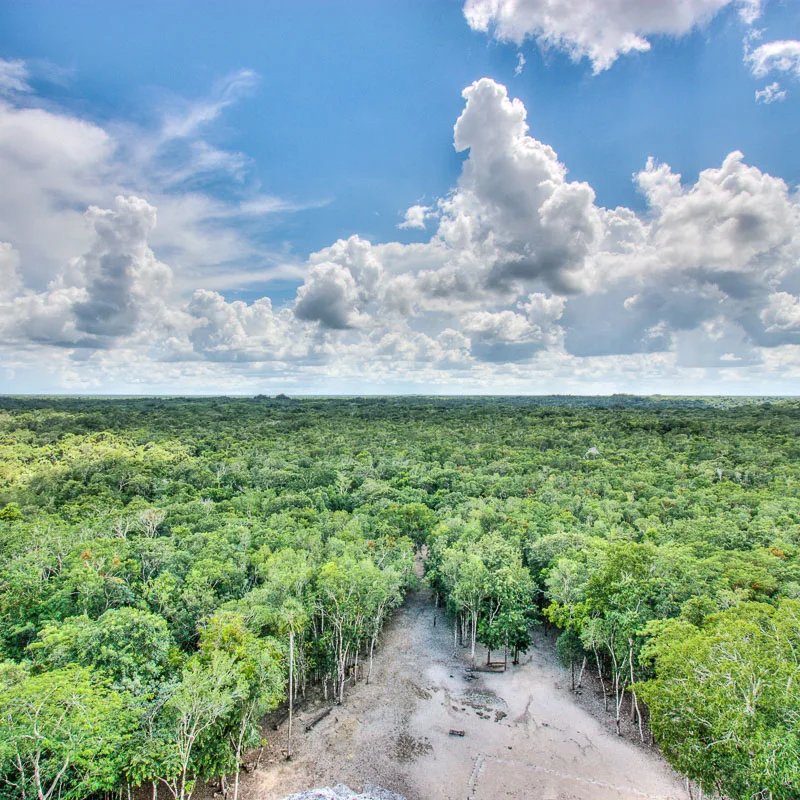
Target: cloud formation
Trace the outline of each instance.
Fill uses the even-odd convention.
[[[762,90],[756,90],[755,95],[756,102],[764,103],[768,105],[775,102],[783,102],[787,96],[787,91],[782,89],[780,83],[776,81],[764,87]]]
[[[489,34],[498,41],[510,42],[519,46],[527,39],[534,39],[541,47],[563,50],[576,62],[588,58],[595,74],[608,69],[620,56],[635,52],[646,52],[652,47],[648,38],[657,35],[680,36],[707,22],[726,6],[737,7],[744,21],[750,26],[760,15],[761,0],[622,0],[466,0],[463,11],[467,22],[472,29]]]
[[[777,73],[790,78],[800,78],[800,41],[792,40],[781,40],[764,43],[751,51],[750,46],[750,38],[745,41],[745,62],[754,77],[763,78]],[[777,80],[755,92],[756,102],[767,104],[784,101],[789,93]],[[762,32],[758,31],[755,38],[759,38]]]
[[[420,205],[413,205],[406,210],[404,217],[404,221],[397,226],[399,229],[425,229],[425,219],[430,215],[431,207]]]
[[[746,55],[746,59],[755,77],[764,77],[776,71],[800,78],[800,41],[790,40],[781,40],[765,43]]]
[[[256,182],[246,180],[250,164],[245,155],[210,144],[207,130],[231,105],[254,90],[257,78],[250,70],[240,70],[220,80],[206,95],[195,99],[171,98],[164,113],[155,117],[147,127],[118,122],[105,127],[48,104],[40,104],[26,83],[28,70],[23,61],[0,62],[0,241],[12,241],[20,256],[19,272],[25,287],[41,290],[69,259],[86,252],[92,238],[92,227],[83,217],[88,206],[108,208],[116,196],[132,194],[144,197],[159,210],[159,225],[152,232],[151,244],[170,262],[179,283],[207,276],[222,289],[227,273],[237,285],[246,282],[249,270],[262,280],[269,269],[280,271],[284,258],[267,250],[243,230],[242,222],[301,210],[306,206],[259,192]],[[208,182],[224,187],[226,200],[205,190]]]
[[[25,230],[0,245],[0,344],[16,363],[43,349],[75,390],[88,375],[106,382],[124,369],[126,385],[193,381],[199,386],[224,385],[227,391],[263,386],[265,381],[323,389],[409,385],[531,390],[531,381],[557,380],[561,389],[592,380],[594,390],[617,390],[626,383],[678,375],[747,376],[800,365],[800,202],[783,180],[760,171],[735,151],[688,183],[668,165],[649,158],[634,179],[647,204],[646,212],[600,206],[590,184],[572,180],[554,149],[535,137],[525,106],[498,83],[485,77],[463,90],[464,107],[454,126],[453,145],[465,156],[460,177],[450,193],[426,206],[411,206],[401,227],[431,230],[427,241],[374,243],[354,234],[308,256],[294,297],[280,303],[266,296],[249,303],[232,299],[196,270],[193,279],[181,263],[197,244],[184,237],[210,237],[227,214],[259,213],[283,202],[258,195],[233,207],[191,191],[162,204],[159,193],[119,193],[107,202],[88,202],[80,214],[75,207],[82,199],[107,190],[109,184],[96,178],[113,160],[117,141],[97,126],[36,108],[0,107],[8,124],[0,130],[0,174],[32,177],[29,202],[41,202],[40,221],[47,231],[68,230],[60,246],[45,265],[31,266],[35,245]],[[37,154],[45,141],[53,147],[53,176],[22,165],[24,154]],[[55,203],[56,184],[75,188],[68,213]],[[4,190],[0,205],[14,205]],[[60,126],[49,135],[44,121]]]
[[[24,61],[20,60],[8,60],[0,58],[0,95],[29,92],[31,90],[28,81],[28,71]]]
[[[17,290],[7,293],[0,332],[4,339],[12,341],[29,340],[60,346],[109,347],[122,337],[131,337],[145,327],[153,335],[168,322],[172,275],[170,268],[156,259],[147,242],[156,222],[156,209],[141,198],[119,196],[111,209],[89,208],[84,217],[93,231],[93,241],[85,254],[73,260],[51,280],[46,290],[39,292],[20,290],[22,282],[16,269],[17,259],[10,265],[14,272],[8,282]],[[0,266],[4,251],[0,248]]]

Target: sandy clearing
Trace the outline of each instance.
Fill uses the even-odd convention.
[[[434,628],[435,611],[428,591],[413,592],[388,626],[375,665],[373,682],[352,687],[344,703],[307,734],[303,728],[325,705],[309,707],[299,715],[295,739],[295,756],[290,763],[279,759],[286,725],[275,735],[270,751],[275,755],[243,780],[243,800],[277,800],[300,790],[343,783],[359,791],[367,782],[404,794],[410,800],[496,800],[500,798],[536,798],[540,800],[631,800],[643,798],[682,800],[687,796],[680,780],[657,754],[618,737],[565,691],[565,675],[552,658],[552,644],[542,637],[520,665],[500,674],[469,673],[464,649],[453,656],[453,639],[440,612]],[[450,728],[465,731],[464,738],[449,735]]]

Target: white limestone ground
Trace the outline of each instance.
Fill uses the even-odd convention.
[[[308,734],[303,725],[317,714],[322,705],[302,711],[295,729],[295,756],[288,762],[279,758],[286,725],[274,736],[273,757],[244,779],[242,800],[277,800],[314,787],[344,784],[360,792],[371,783],[411,800],[496,800],[500,798],[536,798],[540,800],[684,800],[687,796],[681,781],[656,752],[616,736],[608,720],[593,714],[568,691],[568,679],[552,658],[552,644],[540,636],[537,645],[519,666],[500,674],[469,673],[463,649],[453,656],[453,636],[440,612],[436,628],[429,592],[414,593],[387,627],[370,686],[362,682],[350,689],[344,705],[337,708]],[[448,734],[451,729],[464,730],[463,738]]]
[[[396,794],[368,784],[364,788],[363,793],[356,793],[346,786],[340,785],[333,787],[327,787],[294,794],[284,800],[405,800],[401,796]]]

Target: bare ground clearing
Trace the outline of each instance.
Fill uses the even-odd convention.
[[[285,722],[275,735],[260,768],[243,777],[243,800],[276,800],[305,789],[344,783],[359,791],[367,782],[401,793],[409,800],[496,800],[500,798],[535,798],[539,800],[635,800],[642,798],[681,800],[687,797],[681,781],[657,754],[618,737],[577,701],[568,690],[568,678],[552,659],[552,643],[541,636],[520,665],[498,674],[468,672],[463,649],[453,656],[453,637],[441,613],[434,628],[435,611],[428,590],[412,593],[387,627],[369,686],[362,682],[350,689],[344,703],[306,734],[303,727],[320,712],[321,705],[305,708],[297,718],[293,760],[280,760],[280,749],[285,743]],[[464,730],[464,738],[450,735],[450,729]]]

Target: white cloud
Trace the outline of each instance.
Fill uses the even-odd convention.
[[[563,297],[553,296],[539,292],[530,294],[519,306],[525,311],[531,324],[542,329],[552,326],[562,317],[567,300]]]
[[[756,380],[781,363],[794,364],[791,346],[800,345],[800,204],[785,182],[753,167],[736,151],[689,183],[667,165],[650,158],[633,179],[649,204],[645,213],[600,207],[589,184],[571,181],[555,150],[532,135],[525,106],[494,81],[482,78],[464,91],[465,106],[454,127],[454,147],[466,155],[458,182],[443,198],[406,215],[435,227],[427,242],[374,244],[359,236],[341,239],[311,255],[304,264],[255,265],[226,273],[240,280],[277,268],[302,279],[294,299],[280,305],[266,296],[250,303],[231,301],[213,281],[219,262],[250,261],[250,244],[225,226],[228,221],[284,207],[282,200],[259,194],[228,204],[196,191],[99,199],[115,182],[117,139],[97,126],[46,110],[0,108],[11,122],[0,134],[0,174],[33,178],[26,203],[40,202],[48,232],[67,231],[39,272],[27,261],[31,243],[27,237],[0,246],[0,348],[17,375],[34,374],[36,351],[69,387],[150,387],[163,392],[172,380],[187,388],[224,386],[226,391],[298,388],[363,392],[367,385],[388,391],[412,383],[429,389],[519,391],[540,384],[573,392],[590,380],[594,390],[674,390],[678,379],[702,382],[722,370]],[[47,145],[52,147],[52,174],[21,165]],[[65,187],[72,187],[71,202],[59,218],[56,199]],[[0,205],[13,213],[13,196],[3,187]],[[46,124],[61,126],[50,139]]]
[[[116,192],[109,189],[108,165],[115,148],[110,136],[98,126],[73,117],[35,108],[15,108],[0,102],[0,239],[10,241],[20,254],[20,271],[27,286],[43,287],[66,261],[84,251],[90,236],[83,223],[83,213],[88,205],[112,199]]]
[[[85,216],[93,232],[91,245],[85,254],[67,264],[43,292],[21,291],[17,281],[17,291],[6,298],[2,335],[7,340],[30,340],[46,343],[92,347],[110,347],[119,339],[130,337],[144,329],[151,335],[164,334],[177,314],[170,306],[172,273],[168,266],[159,262],[148,245],[148,239],[156,221],[156,209],[139,197],[116,197],[113,209],[89,208]]]
[[[0,95],[7,94],[30,92],[30,87],[28,81],[29,73],[24,61],[20,60],[8,60],[0,58]]]
[[[505,310],[497,312],[479,311],[466,314],[461,321],[462,330],[468,335],[472,335],[487,341],[509,343],[531,341],[534,336],[534,331],[526,317],[511,310]]]
[[[555,324],[562,314],[565,302],[563,298],[549,297],[542,293],[531,294],[528,303],[519,303],[519,308],[528,313],[523,314],[507,309],[495,312],[477,311],[465,314],[461,319],[461,329],[471,340],[471,352],[479,359],[484,361],[511,362],[529,360],[538,350],[559,345],[563,336],[563,330]]]
[[[650,156],[644,170],[634,175],[634,179],[638,187],[646,197],[649,204],[652,208],[659,209],[665,208],[674,200],[683,194],[683,188],[681,184],[681,176],[673,173],[667,164],[657,164],[654,158]]]
[[[35,95],[26,96],[24,105],[11,93],[0,104],[0,241],[10,242],[19,254],[19,272],[25,287],[39,291],[73,258],[86,251],[93,235],[83,216],[88,206],[109,207],[117,195],[136,194],[159,208],[159,224],[150,239],[151,247],[173,267],[178,285],[207,278],[221,289],[229,272],[234,285],[241,285],[241,274],[248,269],[263,276],[270,269],[285,265],[286,255],[273,253],[251,237],[239,222],[273,214],[291,213],[308,207],[260,192],[243,179],[251,165],[247,156],[212,145],[204,136],[230,105],[252,91],[257,76],[245,69],[220,81],[207,96],[192,101],[170,98],[169,109],[145,127],[117,120],[102,126],[51,105],[39,105]],[[0,62],[0,87],[21,89],[27,66],[22,62]],[[219,200],[204,187],[210,182],[223,185],[230,200]]]
[[[800,78],[800,41],[790,40],[783,40],[766,43],[747,53],[745,59],[755,77],[763,78],[774,72],[786,73],[794,77]]]
[[[187,312],[193,317],[195,324],[190,335],[193,353],[213,361],[266,361],[302,357],[306,351],[299,331],[289,311],[275,312],[269,298],[263,298],[250,305],[243,302],[228,303],[216,292],[197,290],[187,305]]]
[[[742,20],[747,26],[751,26],[761,17],[763,9],[763,0],[740,0],[740,5],[739,14]]]
[[[441,218],[437,235],[449,246],[462,255],[460,271],[469,263],[477,268],[479,283],[502,291],[521,281],[541,280],[555,291],[575,290],[575,273],[582,268],[586,256],[602,234],[601,221],[592,188],[586,183],[566,181],[566,170],[551,147],[529,136],[525,108],[519,100],[508,98],[506,88],[485,77],[463,91],[467,105],[455,125],[454,142],[457,151],[469,150],[457,190],[440,204]]]
[[[766,330],[759,316],[769,294],[797,271],[800,249],[798,205],[785,183],[746,164],[742,153],[732,152],[719,168],[704,170],[693,185],[685,185],[669,166],[650,159],[634,180],[648,200],[649,213],[641,217],[625,207],[609,210],[597,206],[590,185],[568,182],[565,168],[552,148],[530,136],[525,108],[496,83],[485,78],[464,91],[466,106],[454,129],[455,148],[469,151],[457,187],[435,207],[439,225],[429,244],[406,247],[395,244],[373,246],[353,236],[311,257],[312,270],[297,298],[298,317],[334,330],[393,330],[391,341],[410,335],[399,330],[397,320],[416,318],[427,332],[457,327],[470,339],[471,354],[480,361],[505,364],[532,359],[538,351],[566,349],[582,356],[667,352],[682,346],[683,360],[698,363],[699,342],[719,328],[730,332],[719,346],[749,348],[743,361],[752,362],[751,341],[759,346],[777,346],[786,338]],[[724,352],[718,348],[702,362],[704,367],[716,365]],[[551,294],[531,290],[547,286]],[[340,354],[350,345],[338,343]]]
[[[431,207],[419,205],[415,205],[408,208],[405,213],[404,221],[396,226],[401,229],[425,229],[425,218],[430,215]]]
[[[760,313],[760,317],[768,332],[795,330],[800,330],[800,300],[797,296],[784,292],[778,292],[770,295],[768,299],[769,303]]]
[[[728,155],[720,168],[703,170],[692,188],[675,193],[659,209],[660,213],[652,225],[651,244],[656,249],[661,270],[689,272],[699,280],[713,283],[732,294],[746,290],[750,282],[776,279],[795,266],[798,253],[798,206],[790,196],[785,182],[746,165],[742,153],[734,152]]]
[[[776,81],[764,87],[764,90],[756,90],[755,95],[756,102],[760,102],[766,104],[770,104],[774,102],[783,102],[787,96],[787,91],[781,89],[780,83]]]
[[[527,38],[535,39],[542,48],[558,48],[568,53],[573,60],[590,59],[595,74],[608,69],[619,56],[634,52],[646,52],[652,47],[647,37],[658,35],[680,36],[707,22],[726,6],[738,7],[745,24],[752,24],[760,14],[760,0],[630,0],[465,0],[464,14],[471,29],[491,34],[496,40],[511,42],[519,46]]]
[[[13,298],[17,293],[21,287],[21,281],[18,269],[19,259],[19,255],[13,248],[10,243],[4,242],[0,242],[0,301]]]
[[[251,69],[241,69],[223,78],[215,83],[209,96],[199,101],[182,104],[183,108],[177,111],[173,108],[166,116],[161,132],[161,138],[165,141],[171,139],[183,139],[192,137],[203,127],[217,119],[224,109],[252,91],[258,82],[258,75]]]
[[[514,76],[518,77],[522,74],[524,67],[527,62],[522,52],[517,52],[517,63],[514,70]]]
[[[323,327],[338,330],[344,330],[357,327],[364,322],[365,318],[358,308],[359,300],[359,289],[354,277],[347,268],[333,262],[314,263],[306,281],[298,290],[294,311],[296,317],[301,320],[320,323]]]
[[[171,269],[156,259],[147,241],[156,223],[156,209],[139,197],[116,197],[113,210],[90,207],[87,217],[95,232],[95,240],[90,250],[71,265],[71,271],[79,274],[86,293],[85,299],[76,302],[73,309],[77,330],[87,334],[99,343],[113,338],[132,335],[141,325],[148,310],[157,317],[163,302],[169,298],[172,280]]]

